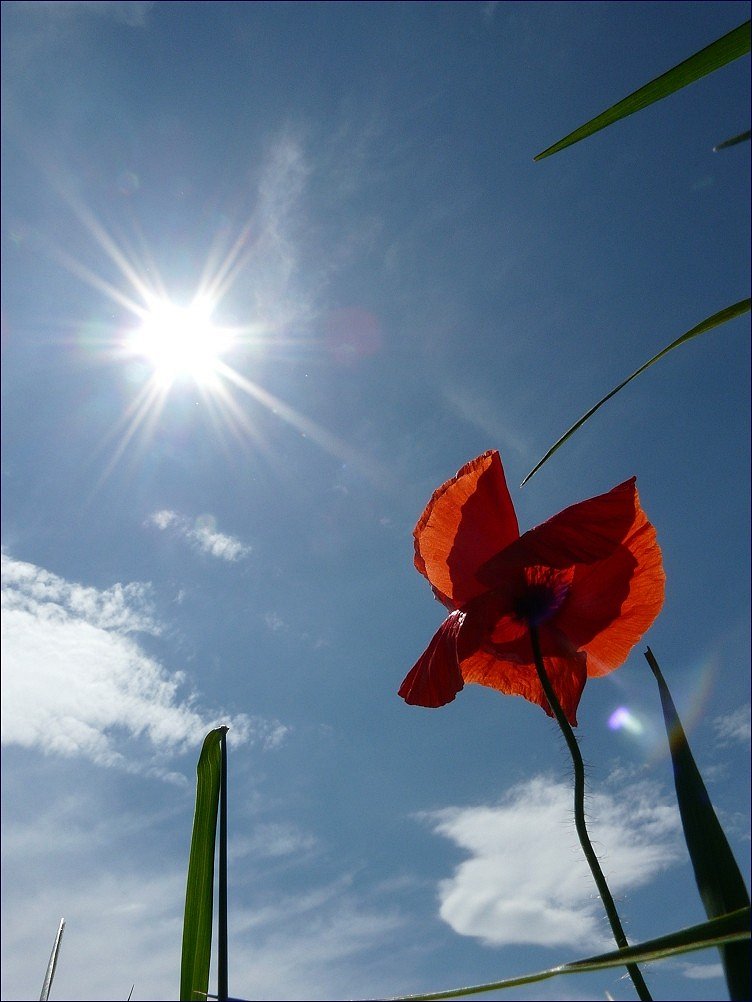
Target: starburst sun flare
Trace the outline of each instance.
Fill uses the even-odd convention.
[[[295,346],[296,342],[280,331],[279,319],[256,314],[250,322],[226,326],[215,320],[233,285],[258,255],[263,235],[255,234],[253,214],[231,240],[226,232],[215,237],[192,297],[181,302],[172,300],[144,238],[136,226],[137,252],[115,239],[84,202],[68,190],[61,192],[76,218],[123,279],[117,284],[60,247],[52,245],[47,249],[63,267],[120,308],[130,318],[101,342],[110,361],[120,363],[130,361],[142,364],[122,367],[131,390],[126,407],[101,444],[101,451],[110,451],[99,484],[109,476],[131,445],[139,452],[146,450],[176,383],[195,386],[215,433],[226,449],[230,438],[244,450],[251,445],[268,454],[270,449],[257,413],[263,409],[332,455],[360,469],[373,482],[383,484],[388,478],[388,471],[282,399],[268,391],[244,371],[249,351],[264,354],[270,345]],[[242,358],[231,365],[227,357],[236,350]]]
[[[153,369],[153,379],[161,387],[168,388],[174,381],[189,377],[201,388],[216,382],[221,357],[232,346],[233,338],[229,331],[215,325],[211,318],[211,305],[206,299],[196,299],[187,307],[178,306],[167,300],[154,301],[146,312],[139,327],[133,331],[129,339],[129,351],[147,360]]]

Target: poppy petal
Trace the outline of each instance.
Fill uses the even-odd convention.
[[[397,693],[409,704],[430,707],[439,707],[452,701],[464,685],[457,658],[457,637],[464,618],[463,613],[453,612],[443,623],[432,639],[427,649],[405,678]]]
[[[638,512],[633,530],[623,544],[609,557],[594,564],[576,567],[568,601],[556,618],[556,626],[574,646],[588,653],[588,676],[602,676],[623,664],[633,647],[654,622],[663,605],[665,588],[665,577],[660,549],[655,532],[638,503]]]
[[[633,527],[638,506],[634,477],[604,494],[570,506],[540,525],[526,532],[504,551],[495,555],[482,569],[479,575],[488,587],[494,587],[510,565],[542,565],[554,568],[564,568],[580,563],[591,563],[609,556],[623,541]]]
[[[504,657],[486,650],[478,650],[461,660],[460,667],[465,682],[485,685],[505,694],[520,696],[542,707],[549,716],[553,715],[537,675],[528,637],[525,643],[518,644],[516,652],[510,649]],[[586,656],[580,652],[565,657],[544,655],[544,662],[548,676],[567,719],[573,726],[577,726],[576,712],[587,677]],[[519,653],[521,661],[514,660]]]
[[[468,463],[452,478],[435,491],[414,530],[415,548],[415,566],[429,581],[437,597],[450,608],[460,608],[487,589],[477,576],[477,572],[493,555],[506,548],[519,537],[519,528],[498,452],[492,449]]]

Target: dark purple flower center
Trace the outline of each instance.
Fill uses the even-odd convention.
[[[528,583],[517,597],[514,603],[514,614],[516,618],[532,625],[537,626],[553,617],[562,605],[566,597],[568,590],[566,583]]]

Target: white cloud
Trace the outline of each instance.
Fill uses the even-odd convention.
[[[592,950],[601,944],[608,949],[600,903],[596,898],[593,880],[576,839],[572,818],[572,791],[568,785],[537,777],[512,789],[499,805],[446,809],[424,815],[434,829],[471,855],[456,868],[452,877],[439,883],[440,915],[458,934],[475,937],[490,945],[530,944]],[[590,833],[614,895],[644,884],[680,856],[676,834],[680,823],[674,804],[664,803],[649,784],[634,784],[617,796],[601,793],[590,794],[587,803]]]
[[[733,743],[749,743],[751,735],[750,704],[745,704],[726,714],[714,719],[713,724],[720,745],[727,745]]]
[[[63,613],[63,606],[69,614],[87,621],[93,627],[125,634],[136,632],[159,634],[159,628],[153,617],[151,607],[151,592],[149,586],[142,583],[117,584],[103,591],[69,582],[35,565],[13,559],[2,554],[3,611],[26,611],[40,618],[59,618]]]
[[[168,510],[159,510],[150,515],[147,521],[161,530],[164,530],[177,522],[179,525],[180,517],[175,512]]]
[[[2,742],[70,756],[82,755],[100,764],[133,768],[133,747],[127,748],[127,741],[146,737],[152,752],[172,752],[190,747],[211,727],[229,722],[234,741],[255,740],[269,749],[279,744],[287,730],[283,724],[239,715],[231,719],[213,718],[198,708],[195,695],[183,691],[185,679],[181,672],[171,673],[143,651],[131,634],[160,632],[150,605],[150,587],[137,583],[117,585],[103,591],[69,582],[33,564],[21,562],[3,554],[2,621]]]
[[[170,529],[179,537],[186,540],[200,551],[208,555],[230,562],[234,562],[248,556],[252,549],[236,538],[216,531],[216,519],[211,515],[201,515],[193,522],[185,516],[170,510],[160,510],[151,514],[146,521],[146,525],[152,525],[163,531]]]

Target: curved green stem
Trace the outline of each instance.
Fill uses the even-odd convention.
[[[577,741],[547,675],[541,651],[537,628],[530,623],[530,634],[537,672],[542,688],[566,741],[574,766],[574,807],[575,825],[580,843],[601,897],[618,948],[625,948],[629,946],[612,896],[586,828],[584,805],[585,780],[584,765]],[[652,998],[638,966],[634,964],[626,964],[627,968],[641,1002],[652,1002]]]

